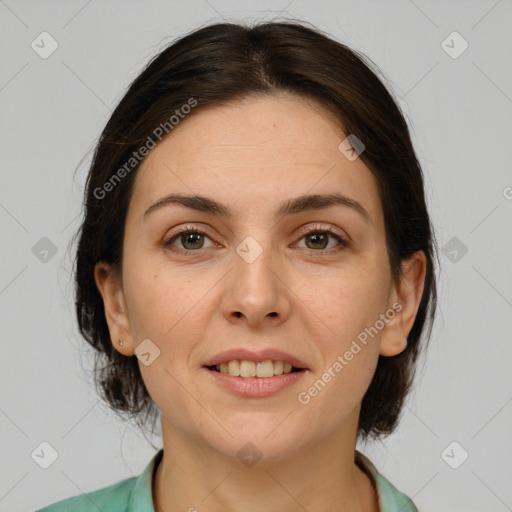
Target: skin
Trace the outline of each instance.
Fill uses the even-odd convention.
[[[422,296],[426,266],[425,254],[420,251],[404,264],[404,277],[399,285],[392,281],[386,249],[383,212],[375,179],[360,157],[351,162],[337,147],[347,135],[335,117],[318,104],[304,98],[281,94],[277,96],[254,97],[222,106],[204,108],[188,116],[145,158],[137,175],[127,216],[121,275],[103,261],[96,266],[95,279],[103,298],[113,346],[121,353],[131,357],[142,340],[149,338],[161,353],[149,366],[139,363],[144,382],[162,417],[164,456],[152,485],[156,512],[196,509],[202,511],[298,511],[322,512],[327,510],[378,511],[377,496],[368,478],[353,462],[361,400],[371,381],[379,355],[392,356],[404,351]],[[202,366],[209,357],[234,346],[251,349],[278,348],[306,361],[310,369],[298,383],[266,398],[242,398],[220,387]],[[353,340],[398,301],[403,307],[306,406],[298,402],[297,395],[306,390],[350,347]],[[276,218],[273,211],[284,201],[304,194],[342,193],[361,203],[370,215],[370,223],[350,207],[337,206]],[[143,217],[146,209],[171,192],[209,196],[234,210],[230,220],[177,205],[164,206]],[[256,239],[264,252],[249,264],[235,250],[248,235]],[[169,248],[162,244],[178,227],[188,225],[208,232],[204,238],[178,237]],[[262,455],[253,467],[245,467],[236,454],[250,440]],[[318,242],[312,234],[330,228],[353,244],[347,249],[334,238]],[[312,227],[308,237],[298,231],[301,227]]]

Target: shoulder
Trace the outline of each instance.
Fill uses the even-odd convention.
[[[98,512],[98,510],[106,511],[124,512],[128,510],[131,495],[136,479],[137,478],[133,477],[111,485],[91,492],[70,497],[62,500],[36,511],[37,512],[68,512],[71,510],[74,512]]]
[[[91,492],[78,495],[62,500],[38,510],[36,512],[108,512],[154,512],[152,497],[152,482],[155,470],[163,456],[163,448],[152,457],[142,474],[126,479],[114,484]]]
[[[378,484],[380,497],[382,501],[381,510],[383,512],[392,512],[396,511],[407,512],[418,512],[418,510],[410,498],[402,493],[381,474],[377,472],[376,477]]]
[[[417,508],[409,497],[401,492],[388,480],[381,474],[370,460],[360,452],[356,451],[356,463],[361,466],[363,470],[373,478],[373,482],[376,488],[378,496],[380,508],[380,512],[418,512]]]

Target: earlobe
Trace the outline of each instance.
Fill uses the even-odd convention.
[[[426,258],[423,251],[418,251],[410,258],[402,263],[402,277],[399,284],[395,286],[395,291],[390,295],[394,300],[394,304],[400,304],[400,309],[396,308],[397,312],[395,316],[387,323],[382,333],[380,343],[380,355],[387,356],[392,356],[397,355],[404,351],[407,347],[407,338],[413,326],[419,307],[423,293],[426,273]]]
[[[403,352],[407,347],[407,338],[404,336],[400,337],[397,337],[388,341],[385,344],[381,343],[380,355],[389,357],[397,355]]]
[[[111,340],[116,350],[125,355],[132,355],[134,348],[131,333],[129,320],[125,310],[125,304],[123,291],[120,279],[115,269],[109,264],[105,262],[98,262],[95,266],[94,274],[96,285],[103,299],[105,317],[109,329]],[[121,345],[118,340],[124,340]]]

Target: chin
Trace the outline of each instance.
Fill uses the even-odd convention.
[[[300,448],[303,435],[294,435],[291,424],[283,422],[284,416],[278,416],[265,414],[263,418],[255,418],[253,413],[244,420],[240,419],[236,422],[224,425],[227,431],[231,433],[233,437],[226,433],[219,440],[205,439],[214,449],[225,456],[237,459],[249,467],[256,462],[261,467],[263,463],[274,464],[292,457]]]

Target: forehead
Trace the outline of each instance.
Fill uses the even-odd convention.
[[[270,211],[275,203],[304,194],[339,193],[361,202],[376,224],[382,215],[376,180],[361,159],[350,160],[337,148],[346,137],[341,124],[333,114],[317,103],[305,98],[288,95],[249,98],[217,106],[203,108],[186,117],[148,154],[138,170],[134,186],[131,208],[141,212],[164,195],[175,192],[215,197],[218,201],[229,205],[231,210],[246,215],[268,206]]]

